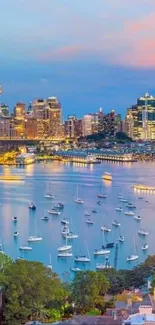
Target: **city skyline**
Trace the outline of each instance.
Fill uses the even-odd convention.
[[[75,3],[66,0],[58,1],[41,0],[39,1],[33,0],[33,3],[15,0],[11,3],[7,0],[1,4],[3,32],[0,36],[1,47],[0,60],[0,82],[5,90],[2,99],[11,106],[19,100],[28,103],[29,98],[46,98],[50,94],[60,98],[66,115],[74,113],[79,116],[84,112],[88,113],[102,106],[106,112],[113,108],[125,116],[126,107],[132,105],[136,98],[146,91],[154,94],[154,77],[155,61],[154,56],[155,48],[153,38],[153,31],[155,26],[154,13],[154,2],[150,0],[125,1],[119,0],[115,3],[111,0],[104,3],[100,0],[96,4],[93,0]]]

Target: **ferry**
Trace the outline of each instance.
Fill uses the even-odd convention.
[[[102,179],[110,181],[112,181],[112,177],[111,173],[106,172],[102,175]]]
[[[135,190],[144,191],[150,191],[155,192],[155,187],[151,186],[149,186],[141,184],[136,184],[131,187]]]

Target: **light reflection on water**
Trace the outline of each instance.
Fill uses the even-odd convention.
[[[0,167],[0,174],[7,173],[18,175],[25,176],[25,182],[0,182],[0,238],[6,252],[14,258],[20,256],[19,249],[20,245],[25,245],[29,236],[35,234],[43,236],[43,242],[32,243],[33,249],[31,252],[23,252],[22,256],[31,260],[39,260],[46,264],[49,264],[49,254],[52,254],[52,261],[53,269],[64,277],[70,277],[69,269],[74,265],[74,258],[70,258],[66,260],[57,260],[57,248],[66,242],[61,235],[61,225],[60,221],[62,217],[69,217],[73,231],[79,234],[79,238],[72,242],[73,248],[73,254],[87,254],[87,250],[91,257],[91,261],[90,265],[80,265],[81,268],[95,268],[96,263],[104,262],[104,256],[94,258],[93,253],[95,249],[101,248],[101,245],[107,241],[116,241],[120,235],[120,230],[111,226],[114,219],[120,221],[122,228],[122,232],[125,238],[125,243],[119,244],[118,255],[118,268],[130,268],[146,258],[147,253],[142,251],[141,247],[146,241],[149,245],[149,254],[155,253],[154,243],[155,225],[154,219],[155,197],[152,193],[140,193],[132,190],[131,185],[135,183],[143,183],[148,185],[155,186],[155,163],[140,163],[126,164],[116,163],[114,164],[105,162],[99,165],[91,165],[69,164],[58,162],[51,162],[49,163],[40,163],[20,168],[10,167],[6,169]],[[61,202],[66,205],[60,216],[53,216],[46,222],[41,220],[47,210],[52,208],[52,202],[44,198],[45,189],[50,180],[52,191],[55,196],[54,203]],[[116,207],[123,206],[123,211],[127,210],[126,205],[120,202],[117,197],[118,193],[122,193],[127,199],[135,204],[137,208],[135,213],[143,218],[141,223],[136,222],[133,217],[125,216],[123,212],[119,213],[115,211]],[[138,249],[139,261],[131,264],[126,264],[126,257],[130,254],[134,253],[134,240]],[[85,223],[84,210],[91,210],[95,208],[98,212],[91,215],[95,225],[90,226]],[[79,184],[79,196],[84,199],[84,205],[76,205],[74,201],[76,190],[76,184]],[[142,228],[148,230],[151,234],[146,238],[139,237],[137,233],[141,225]],[[107,194],[107,198],[101,200],[101,205],[97,205],[97,195],[103,186],[103,192]],[[113,178],[112,182],[102,180],[101,175],[106,171],[112,173]],[[105,224],[112,228],[112,232],[104,236],[100,229]],[[37,207],[36,211],[29,211],[28,204],[30,201],[34,201]],[[110,255],[110,262],[114,266],[114,248]],[[13,233],[16,230],[20,231],[18,239],[14,240]],[[12,217],[17,215],[18,219],[17,225],[13,224]],[[143,200],[138,199],[139,196],[143,196]]]

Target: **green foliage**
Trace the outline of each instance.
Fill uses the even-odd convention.
[[[67,294],[65,287],[61,282],[56,274],[42,264],[38,262],[32,262],[19,260],[9,265],[5,272],[0,274],[2,277],[3,282],[1,282],[5,290],[5,298],[4,317],[6,325],[17,325],[22,323],[26,321],[29,317],[35,319],[43,320],[49,317],[49,305],[56,304],[55,310],[61,310],[61,308],[65,302]],[[3,276],[5,277],[5,281],[3,280]]]
[[[88,271],[83,271],[85,272],[81,272],[77,273],[73,281],[72,288],[72,296],[76,306],[79,311],[86,312],[90,310],[90,309],[94,307],[97,301],[98,297],[105,294],[109,287],[109,283],[106,278],[104,274],[102,272]]]

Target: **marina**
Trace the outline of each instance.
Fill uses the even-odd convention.
[[[132,186],[137,178],[137,183],[142,181],[152,187],[155,182],[154,163],[133,163],[128,165],[104,163],[85,166],[81,165],[67,165],[55,161],[47,163],[31,164],[24,167],[9,167],[9,173],[25,180],[17,184],[13,182],[1,182],[0,191],[1,203],[0,208],[1,212],[0,225],[0,243],[3,243],[3,252],[15,259],[19,257],[30,260],[37,260],[43,262],[46,266],[51,265],[52,269],[63,277],[66,276],[68,281],[79,270],[92,269],[92,270],[105,268],[107,256],[109,261],[109,267],[124,268],[129,269],[141,262],[149,255],[155,253],[153,241],[155,230],[153,211],[155,207],[154,196],[151,192],[143,193],[143,199],[133,190]],[[112,176],[112,182],[102,179],[102,175],[108,171]],[[133,236],[136,240],[137,252],[133,251]],[[52,200],[46,198],[44,193],[53,195]],[[75,200],[81,200],[83,204],[77,204]],[[4,173],[3,166],[0,174]]]

